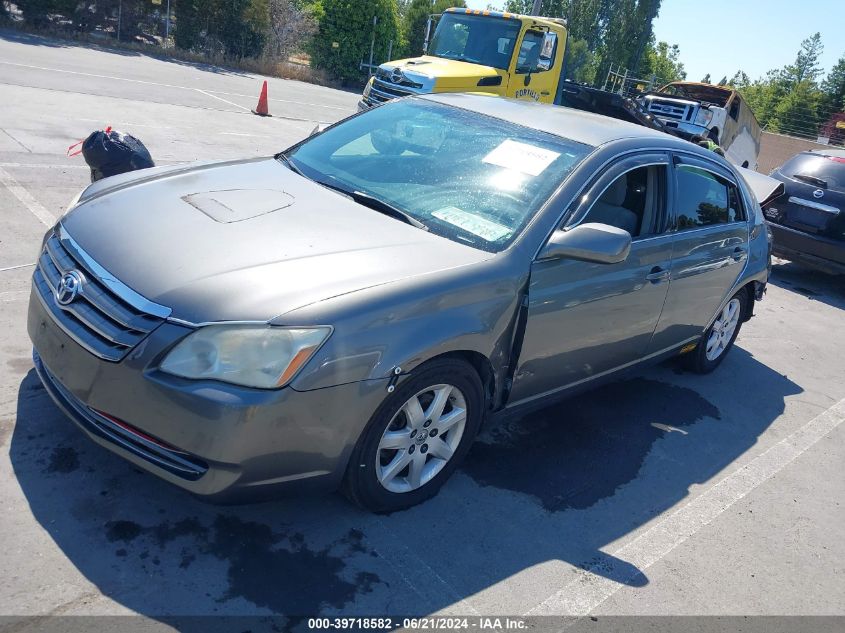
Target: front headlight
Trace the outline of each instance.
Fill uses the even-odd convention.
[[[363,97],[368,97],[370,93],[374,81],[374,77],[371,77],[368,82],[367,82],[363,91]]]
[[[282,387],[287,384],[330,335],[331,329],[327,327],[303,328],[287,328],[264,325],[209,325],[201,328],[186,337],[171,350],[160,365],[162,371],[181,377],[193,379],[212,379],[245,386],[267,389]]]
[[[713,113],[711,110],[701,107],[697,113],[695,123],[698,125],[705,127],[710,123],[713,117]]]

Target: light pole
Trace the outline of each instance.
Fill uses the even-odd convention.
[[[169,36],[170,26],[170,0],[167,0],[166,15],[165,33],[164,48],[168,47]]]

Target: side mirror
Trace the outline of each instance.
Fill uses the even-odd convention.
[[[572,259],[597,263],[608,264],[619,263],[626,259],[630,251],[632,237],[630,233],[622,229],[599,223],[585,223],[568,230],[556,230],[537,258],[541,260],[562,259]]]

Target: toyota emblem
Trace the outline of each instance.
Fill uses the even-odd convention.
[[[824,195],[824,191],[821,189],[816,189],[813,193],[814,198],[822,198]]]
[[[401,83],[404,78],[404,75],[400,67],[395,67],[391,73],[390,78],[393,83]]]
[[[63,275],[55,292],[55,296],[57,303],[63,306],[70,305],[80,293],[82,289],[83,277],[78,271],[72,270]]]

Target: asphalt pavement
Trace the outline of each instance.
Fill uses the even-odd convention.
[[[485,431],[462,468],[433,501],[391,516],[366,515],[337,495],[242,506],[211,506],[144,473],[87,440],[53,405],[33,372],[25,319],[32,267],[43,233],[90,178],[82,157],[67,158],[66,148],[106,124],[141,138],[159,163],[269,155],[303,138],[317,125],[353,114],[359,95],[294,81],[269,79],[271,119],[252,116],[263,76],[0,31],[0,536],[0,616],[141,614],[150,625],[173,626],[173,616],[526,615],[636,616],[641,615],[845,615],[845,424],[845,281],[777,261],[768,292],[722,366],[710,376],[687,374],[671,363]],[[47,621],[29,617],[10,625],[17,631],[40,627]],[[287,625],[308,626],[295,617]]]

